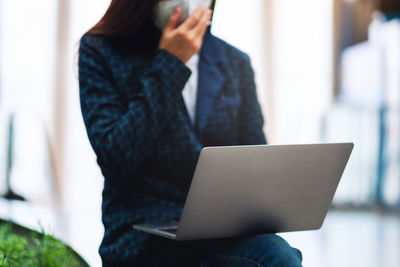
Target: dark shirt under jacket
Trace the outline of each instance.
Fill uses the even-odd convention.
[[[79,58],[79,77],[81,108],[89,139],[97,157],[97,161],[105,178],[103,191],[102,216],[105,232],[99,251],[103,261],[122,260],[132,258],[142,246],[149,234],[132,229],[132,224],[148,222],[157,223],[178,220],[188,191],[200,150],[205,146],[266,144],[266,139],[263,132],[263,118],[257,98],[253,72],[248,55],[212,35],[208,29],[204,39],[199,61],[199,78],[195,125],[192,125],[181,93],[192,72],[185,64],[165,50],[159,50],[151,56],[143,56],[138,49],[122,49],[123,45],[118,40],[86,34],[81,38]]]

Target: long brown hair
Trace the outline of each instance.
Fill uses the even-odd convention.
[[[97,24],[87,32],[88,34],[125,37],[132,37],[138,34],[148,32],[148,30],[156,30],[152,18],[155,5],[161,0],[112,0],[105,14]],[[214,9],[215,4],[215,0],[213,0],[211,9]]]
[[[99,22],[89,30],[86,34],[96,35],[100,35],[107,38],[111,38],[122,49],[126,49],[131,50],[134,46],[137,51],[140,51],[143,56],[154,53],[157,50],[159,41],[161,36],[161,32],[154,24],[153,19],[155,6],[161,0],[112,0],[106,12]],[[211,8],[214,9],[216,0],[213,0]],[[119,42],[122,38],[124,42]]]
[[[146,26],[149,27],[152,22],[152,17],[154,8],[158,0],[112,0],[105,14],[95,26],[88,31],[88,34],[124,37],[131,37],[137,34],[141,31],[142,27]]]

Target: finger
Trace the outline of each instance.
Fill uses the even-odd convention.
[[[205,11],[200,5],[199,7],[197,7],[195,11],[189,18],[184,21],[180,27],[184,28],[186,30],[190,30],[194,27],[195,27],[202,17]]]
[[[212,12],[209,8],[203,15],[201,19],[198,23],[192,30],[192,34],[195,36],[203,37],[207,28],[209,22],[211,18]]]
[[[170,31],[176,28],[176,26],[182,13],[182,11],[181,7],[178,6],[175,10],[175,11],[171,16],[166,27],[165,26],[165,30]]]

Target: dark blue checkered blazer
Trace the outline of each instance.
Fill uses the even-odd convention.
[[[263,119],[257,98],[253,72],[248,55],[212,35],[208,29],[200,52],[198,94],[195,127],[190,121],[181,92],[192,73],[182,62],[165,50],[159,50],[152,56],[144,56],[135,49],[122,49],[118,41],[97,36],[85,35],[81,38],[79,61],[79,77],[81,108],[89,139],[96,154],[98,163],[105,178],[103,194],[102,215],[105,232],[99,251],[103,261],[117,264],[117,261],[130,262],[149,235],[132,229],[132,224],[137,223],[152,222],[156,223],[179,219],[194,170],[200,150],[205,146],[255,144],[265,144],[266,140],[263,131]]]

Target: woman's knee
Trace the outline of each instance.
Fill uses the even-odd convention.
[[[238,261],[242,261],[243,266],[266,266],[270,267],[275,266],[287,266],[294,267],[301,266],[302,258],[301,252],[297,249],[293,248],[282,238],[274,234],[264,234],[240,239],[230,244],[228,247],[219,249],[220,250],[215,252],[218,257],[214,257],[214,266],[226,266],[226,262],[230,261],[234,264],[240,265]]]
[[[295,267],[302,266],[302,256],[301,251],[297,249],[290,246],[286,240],[279,236],[275,234],[265,234],[252,237],[249,242],[258,252],[262,260],[261,262],[263,266],[286,266]]]

